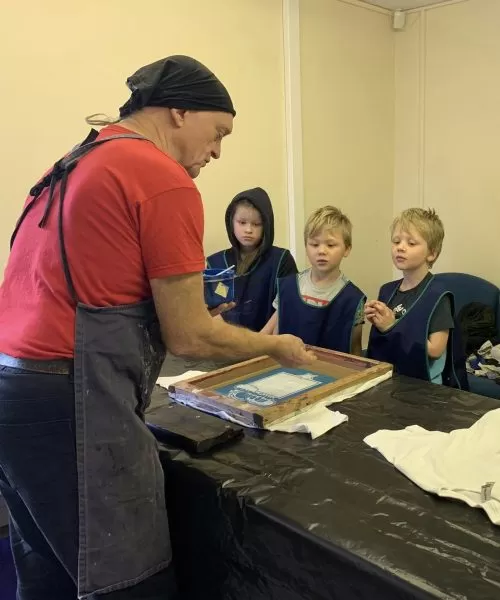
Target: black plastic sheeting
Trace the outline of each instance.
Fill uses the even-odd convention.
[[[434,598],[487,600],[500,598],[500,528],[492,525],[483,511],[425,493],[362,441],[365,436],[381,428],[399,429],[414,424],[445,431],[469,426],[488,410],[499,406],[497,401],[409,379],[396,378],[335,407],[349,416],[349,421],[312,442],[307,435],[245,431],[245,438],[206,457],[196,457],[165,446],[160,454],[166,475],[167,495],[175,564],[184,599],[287,600],[317,599],[322,600],[397,600]]]

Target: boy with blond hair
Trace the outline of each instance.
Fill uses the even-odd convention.
[[[342,260],[350,254],[352,243],[352,225],[347,216],[334,206],[325,206],[315,211],[307,220],[304,231],[304,239],[307,256],[311,266],[303,272],[280,279],[278,283],[278,295],[272,305],[276,310],[262,331],[266,333],[292,333],[308,344],[329,349],[361,355],[362,350],[361,345],[365,296],[340,270]]]
[[[433,209],[411,208],[402,212],[391,225],[392,259],[395,266],[403,272],[403,279],[382,285],[378,300],[367,302],[365,308],[366,319],[373,325],[368,346],[368,357],[392,363],[397,373],[455,387],[467,387],[463,355],[455,341],[453,296],[430,271],[440,254],[444,237],[444,224]]]

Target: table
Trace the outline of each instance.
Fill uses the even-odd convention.
[[[176,568],[186,599],[249,600],[343,600],[470,599],[500,599],[500,528],[493,526],[483,511],[425,493],[362,441],[365,436],[381,428],[399,429],[414,424],[445,431],[469,426],[485,412],[500,405],[494,400],[411,379],[394,378],[359,396],[334,407],[349,416],[349,421],[314,441],[307,436],[245,430],[245,439],[205,456],[191,456],[172,447],[162,446],[161,457],[166,477],[167,500]],[[166,391],[155,390],[155,405],[166,400]]]

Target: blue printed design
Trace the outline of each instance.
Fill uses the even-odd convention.
[[[262,407],[274,406],[280,404],[297,395],[314,389],[320,386],[334,382],[337,378],[304,369],[278,368],[260,375],[251,377],[233,384],[215,388],[218,393],[237,400]]]

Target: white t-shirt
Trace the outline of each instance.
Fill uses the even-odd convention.
[[[301,297],[304,302],[313,306],[326,306],[337,296],[349,281],[342,272],[339,276],[331,285],[325,287],[319,287],[314,284],[311,275],[311,269],[309,268],[298,274],[298,284]],[[364,302],[359,307],[355,320],[356,325],[364,323]],[[279,304],[279,298],[277,295],[273,302],[273,308],[277,311]]]
[[[400,430],[380,430],[364,438],[364,442],[381,453],[384,457],[406,476],[423,489],[441,496],[461,500],[473,507],[480,507],[484,509],[493,523],[500,526],[500,438],[498,434],[500,427],[500,409],[494,409],[486,413],[469,428],[456,429],[448,433],[427,430],[417,425],[412,425]]]

